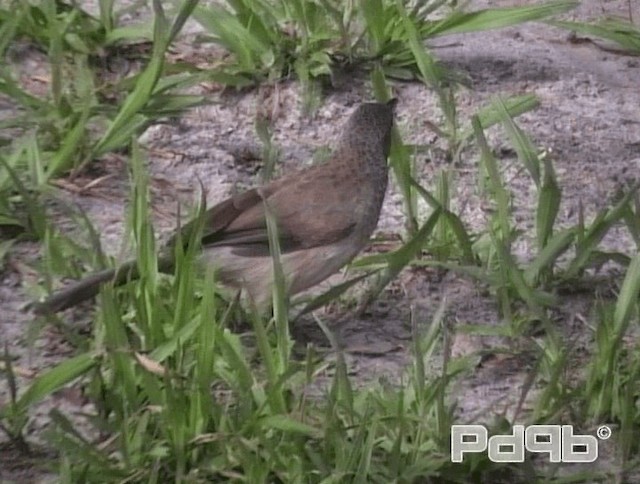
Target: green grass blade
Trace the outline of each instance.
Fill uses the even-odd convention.
[[[481,10],[467,13],[458,11],[439,22],[428,30],[428,36],[434,36],[475,32],[502,28],[530,21],[542,20],[551,16],[563,14],[579,6],[579,1],[556,1],[542,4],[522,7],[511,7]]]
[[[626,272],[625,276],[615,308],[614,315],[614,324],[618,339],[622,338],[629,323],[631,315],[638,309],[638,298],[640,294],[640,254],[636,254],[629,265]]]
[[[149,63],[143,72],[139,77],[134,89],[127,97],[115,118],[100,141],[96,143],[92,153],[93,157],[98,157],[121,145],[123,139],[122,132],[130,134],[138,113],[148,102],[161,75],[164,64],[164,57],[169,39],[167,33],[168,23],[159,0],[153,0],[155,18],[154,23],[154,43],[152,55]]]
[[[86,137],[87,122],[89,118],[91,110],[91,106],[88,98],[84,103],[82,111],[74,127],[70,130],[62,141],[60,147],[51,160],[47,165],[45,179],[48,180],[56,176],[73,168],[78,160],[78,153]]]
[[[557,233],[547,240],[545,246],[537,255],[533,261],[529,263],[525,271],[525,280],[530,284],[535,284],[539,281],[540,277],[545,271],[549,271],[553,266],[559,257],[567,251],[576,238],[576,229],[572,227],[564,230]]]
[[[535,109],[540,105],[539,100],[535,94],[525,94],[523,95],[515,95],[505,99],[502,99],[502,103],[508,114],[512,118]],[[483,129],[486,129],[491,126],[500,122],[503,118],[499,111],[496,107],[494,103],[490,103],[489,105],[480,109],[477,113],[480,122]],[[470,131],[468,135],[472,136],[474,132]]]
[[[339,298],[342,294],[362,280],[371,276],[371,273],[366,273],[350,279],[342,283],[332,287],[328,290],[320,295],[315,297],[308,303],[304,307],[296,317],[299,317],[323,306]]]
[[[478,117],[474,116],[472,119],[472,125],[476,139],[481,151],[481,156],[480,163],[484,168],[488,176],[491,192],[497,206],[498,216],[498,221],[501,232],[500,238],[508,242],[511,236],[510,217],[510,206],[509,195],[502,183],[501,176],[495,158],[492,154],[486,139]]]
[[[530,139],[526,135],[516,124],[508,111],[505,103],[502,99],[498,97],[492,103],[498,113],[509,138],[517,153],[520,160],[525,166],[537,187],[540,187],[541,182],[540,165],[541,164],[534,146]]]
[[[277,343],[276,345],[279,351],[278,366],[277,370],[279,375],[284,374],[289,366],[290,353],[292,344],[289,331],[288,318],[288,299],[286,294],[288,286],[283,269],[281,259],[280,241],[275,217],[271,211],[266,200],[264,202],[269,243],[269,247],[272,260],[273,280],[273,307],[275,323]]]
[[[539,250],[543,250],[546,246],[553,234],[553,230],[559,211],[561,200],[561,188],[557,182],[552,164],[548,157],[544,157],[544,176],[543,183],[538,196],[538,205],[536,211],[536,230]]]
[[[423,198],[433,209],[437,209],[442,211],[442,216],[457,239],[463,254],[463,262],[467,264],[473,264],[476,259],[473,253],[471,238],[462,221],[456,214],[442,207],[438,200],[420,185],[415,179],[410,179],[413,186]]]
[[[595,24],[590,24],[582,22],[562,21],[556,21],[554,20],[546,22],[551,25],[569,30],[585,35],[591,35],[612,41],[616,43],[623,49],[635,55],[640,55],[640,28],[630,22],[614,19],[608,19]]]
[[[592,255],[596,250],[600,242],[614,224],[623,219],[627,210],[628,206],[638,187],[636,185],[611,209],[601,211],[597,214],[596,218],[582,236],[580,230],[577,234],[581,237],[577,240],[576,249],[576,255],[567,268],[567,277],[574,277],[584,270]]]
[[[432,233],[436,225],[442,214],[441,209],[435,209],[421,228],[407,243],[397,250],[384,255],[387,262],[387,267],[383,270],[362,302],[361,307],[368,305],[400,272],[404,267],[411,263],[412,259],[416,257],[421,251],[424,246],[427,239]]]
[[[396,0],[397,12],[401,19],[404,28],[405,36],[416,63],[419,71],[423,78],[424,82],[437,91],[440,91],[440,76],[435,63],[435,59],[429,54],[424,46],[423,41],[415,25],[412,21],[401,0]]]
[[[40,401],[65,385],[71,382],[86,373],[98,363],[95,355],[91,353],[84,353],[64,361],[36,378],[31,384],[23,395],[19,399],[17,403],[17,407],[26,411],[29,407]]]

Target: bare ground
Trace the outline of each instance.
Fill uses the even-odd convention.
[[[552,156],[563,191],[561,223],[576,223],[581,202],[588,219],[610,202],[613,192],[636,178],[640,164],[640,59],[611,52],[605,44],[571,42],[566,32],[536,23],[516,28],[443,39],[433,43],[439,58],[447,65],[469,74],[474,88],[460,92],[458,109],[465,120],[494,96],[535,92],[541,102],[540,108],[519,118],[520,126]],[[151,128],[142,138],[148,150],[156,228],[165,235],[175,224],[177,201],[191,205],[198,178],[204,181],[210,205],[228,196],[232,191],[257,184],[259,164],[249,156],[259,144],[253,131],[257,105],[268,106],[274,119],[275,141],[281,151],[279,171],[284,173],[312,160],[313,154],[338,136],[340,125],[355,105],[372,97],[359,79],[328,95],[312,120],[301,115],[298,87],[287,83],[273,90],[240,94],[210,92],[216,103]],[[409,359],[410,313],[422,324],[429,322],[443,297],[447,299],[447,320],[453,325],[500,324],[494,300],[477,283],[454,274],[422,269],[408,269],[359,318],[346,308],[334,305],[319,314],[339,333],[348,352],[351,372],[359,383],[384,377],[397,382]],[[21,308],[30,298],[29,287],[38,281],[30,267],[38,258],[39,246],[24,242],[14,247],[0,275],[0,345],[7,343],[15,365],[25,371],[19,383],[25,386],[32,376],[71,355],[71,348],[60,333],[51,328],[34,332],[32,317]],[[459,381],[453,391],[463,419],[514,412],[529,365],[524,342],[457,334],[453,350],[455,354],[468,354],[485,349],[492,356],[500,349],[514,350],[512,358],[484,357],[472,374]],[[124,213],[130,191],[125,160],[112,155],[84,171],[52,197],[79,205],[91,217],[109,254],[121,254]],[[445,165],[434,148],[417,160],[422,183],[429,188],[437,172],[445,167],[455,172],[454,210],[472,228],[483,228],[489,214],[478,193],[474,157],[457,166]],[[420,84],[396,84],[399,99],[398,124],[405,142],[437,147],[443,144],[427,127],[426,119],[437,124],[440,116],[433,93]],[[532,253],[534,189],[499,129],[490,129],[489,136],[516,196],[514,203],[517,223],[527,233],[515,251],[524,260]],[[554,318],[565,337],[587,348],[592,338],[586,324],[595,292],[563,296],[563,303]],[[40,465],[48,459],[24,457],[0,438],[0,482],[40,482],[51,478]],[[71,414],[80,412],[87,403],[64,392],[34,409],[27,437],[37,443],[47,425],[49,408],[58,407]],[[379,225],[379,233],[403,233],[402,200],[392,182]],[[580,19],[606,13],[628,13],[628,4],[640,16],[640,0],[603,2],[587,0],[575,16]],[[293,329],[297,339],[327,345],[314,322],[302,318]],[[605,240],[607,248],[633,253],[633,245],[622,229]],[[614,266],[606,273],[599,294],[611,295],[621,277]],[[602,458],[594,466],[607,470],[616,465],[613,450],[602,443]],[[177,48],[183,56],[206,56],[207,52],[184,41]],[[38,56],[34,53],[22,61],[26,77],[40,69]],[[87,319],[87,309],[67,311],[64,319],[82,324]],[[78,193],[70,188],[81,187],[101,176],[103,181]],[[0,403],[9,398],[3,381],[0,385]],[[474,6],[508,4],[508,2],[473,2]],[[32,344],[30,334],[38,334]]]

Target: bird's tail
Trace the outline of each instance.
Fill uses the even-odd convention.
[[[117,286],[138,278],[139,273],[136,261],[132,260],[124,263],[116,269],[106,269],[90,275],[51,295],[43,301],[32,304],[33,311],[37,314],[51,314],[68,308],[76,305],[95,296],[99,293],[102,284],[110,282]]]

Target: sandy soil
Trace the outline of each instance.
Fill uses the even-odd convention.
[[[432,44],[438,57],[448,66],[463,71],[472,79],[473,89],[460,91],[459,110],[464,120],[496,95],[536,93],[542,106],[518,119],[520,126],[552,156],[563,191],[561,223],[576,223],[581,202],[588,218],[610,203],[614,191],[636,178],[640,164],[640,59],[609,51],[602,44],[570,42],[568,32],[536,23],[512,29],[439,39]],[[259,162],[246,154],[261,153],[254,126],[257,105],[268,106],[274,119],[275,141],[281,152],[279,172],[287,172],[312,161],[314,153],[336,139],[342,122],[357,104],[372,97],[363,83],[358,80],[327,96],[314,118],[302,116],[297,85],[283,84],[272,90],[239,94],[210,92],[215,102],[152,128],[141,138],[148,150],[156,228],[165,235],[175,224],[177,202],[192,205],[198,177],[204,182],[211,205],[234,191],[258,184]],[[411,312],[420,324],[427,325],[443,297],[447,299],[447,319],[452,325],[499,324],[495,302],[475,282],[450,273],[417,269],[405,271],[360,318],[335,304],[319,314],[337,330],[350,354],[351,373],[361,382],[384,377],[396,382],[408,359]],[[0,346],[6,343],[17,367],[36,373],[71,355],[71,347],[55,329],[33,330],[32,317],[21,308],[31,297],[28,289],[37,279],[30,267],[38,257],[39,246],[24,241],[16,245],[0,273]],[[454,210],[473,228],[481,228],[490,214],[478,195],[475,160],[471,157],[458,165],[447,165],[436,155],[443,142],[427,128],[426,120],[438,124],[440,117],[433,93],[420,84],[398,83],[395,87],[399,98],[398,125],[406,143],[433,146],[417,159],[422,184],[430,188],[437,172],[445,167],[454,173]],[[129,191],[125,159],[111,156],[81,173],[72,183],[79,187],[101,176],[108,175],[102,182],[80,194],[60,188],[53,196],[52,206],[74,203],[86,211],[102,236],[104,247],[110,254],[121,254],[124,212]],[[532,363],[523,357],[488,358],[454,388],[464,419],[486,412],[498,414],[515,410],[523,381]],[[513,189],[516,220],[526,235],[516,247],[517,255],[525,260],[531,252],[535,190],[509,146],[501,129],[490,129],[488,134]],[[586,347],[591,337],[585,326],[594,293],[566,296],[554,319],[564,334]],[[47,479],[47,474],[33,465],[34,458],[21,459],[0,438],[0,482],[36,482]],[[62,393],[34,409],[27,436],[36,443],[47,424],[47,412],[56,405],[71,413],[82,411],[83,402]],[[378,232],[403,234],[402,201],[394,183],[390,184]],[[627,14],[629,4],[640,22],[640,2],[587,0],[572,16],[581,19],[608,13]],[[481,349],[518,349],[521,342],[459,335],[454,342],[454,354],[468,354]],[[292,328],[298,339],[327,345],[314,322],[303,319]],[[634,252],[632,242],[621,228],[604,241],[608,249]],[[175,49],[185,56],[205,56],[207,52],[183,39]],[[86,309],[66,312],[65,319],[80,324],[88,318]],[[38,69],[39,57],[34,53],[22,61],[25,72]],[[620,278],[614,267],[601,292],[607,295]],[[514,4],[506,1],[474,1],[473,6]],[[0,384],[0,403],[8,398],[4,380]],[[613,465],[611,459],[599,459],[600,468]],[[61,224],[72,230],[70,224],[61,217]]]

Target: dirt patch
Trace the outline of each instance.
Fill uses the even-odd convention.
[[[552,156],[564,197],[559,217],[562,224],[576,224],[581,203],[588,220],[611,201],[613,192],[637,178],[640,168],[640,59],[606,51],[593,43],[571,43],[565,31],[538,24],[443,39],[432,43],[439,58],[448,66],[468,73],[474,89],[460,92],[458,108],[464,120],[494,96],[533,93],[540,98],[540,108],[519,118],[520,126]],[[234,192],[258,183],[258,165],[251,155],[259,144],[253,127],[257,108],[266,104],[264,92],[215,95],[215,103],[150,128],[142,140],[147,149],[156,228],[166,235],[174,226],[178,202],[191,205],[198,178],[206,187],[210,205]],[[356,317],[342,308],[329,308],[320,314],[339,334],[348,352],[351,371],[360,383],[383,377],[397,381],[409,358],[411,311],[422,326],[430,320],[443,297],[447,299],[447,319],[454,324],[500,324],[494,301],[474,282],[456,275],[416,269],[405,271],[362,316]],[[312,119],[302,116],[297,85],[283,84],[267,95],[274,119],[275,141],[281,153],[278,171],[284,173],[308,162],[338,136],[341,123],[357,104],[372,97],[360,82],[330,94]],[[0,275],[0,345],[7,343],[15,365],[27,371],[38,372],[69,356],[71,350],[63,335],[49,328],[31,342],[32,317],[21,309],[31,297],[24,288],[35,280],[28,268],[38,256],[39,247],[30,243],[18,243]],[[127,254],[121,245],[129,188],[126,160],[113,155],[81,174],[73,183],[79,186],[102,175],[105,181],[80,194],[61,189],[56,196],[81,207],[93,221],[109,254]],[[460,410],[466,417],[485,412],[500,414],[514,409],[530,364],[526,357],[480,361],[476,372],[458,383],[455,390]],[[442,142],[427,127],[425,119],[438,124],[440,116],[433,93],[419,84],[397,84],[398,125],[406,143],[437,146]],[[515,249],[522,260],[532,254],[535,190],[498,128],[488,133],[516,197],[513,201],[518,227],[527,234]],[[474,229],[484,227],[489,214],[478,194],[475,161],[471,157],[459,166],[447,166],[455,175],[453,210]],[[583,322],[594,299],[591,295],[566,296],[555,320],[566,336],[586,345],[591,336]],[[48,476],[20,460],[14,450],[0,448],[0,480],[23,482],[46,480]],[[64,396],[50,399],[34,409],[27,436],[37,443],[48,422],[47,412],[57,405],[72,414],[80,412],[84,403]],[[403,234],[402,198],[391,182],[378,231]],[[602,13],[626,13],[628,4],[640,13],[640,1],[593,1],[585,1],[576,18]],[[511,347],[518,342],[461,335],[454,345],[455,351],[465,355],[483,348]],[[417,161],[422,185],[432,187],[432,181],[444,165],[429,153]],[[325,345],[325,338],[311,319],[302,319],[293,330],[297,337]],[[604,243],[610,250],[634,251],[632,242],[622,229],[608,236]],[[72,310],[63,315],[66,321],[83,321],[86,310]],[[184,41],[179,45],[192,54],[200,49]],[[513,2],[474,2],[474,8],[487,4],[503,6]],[[7,389],[0,383],[0,402],[7,401]],[[72,231],[72,225],[61,217],[61,224]],[[25,386],[30,378],[24,376],[18,382]],[[616,285],[615,269],[609,283]],[[611,465],[608,458],[599,465]]]

